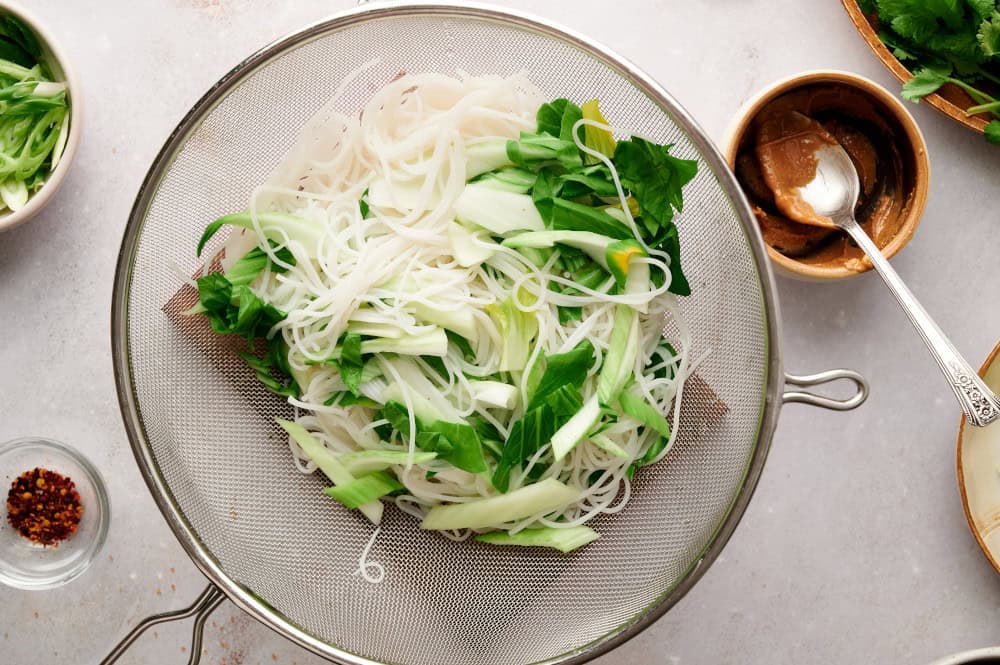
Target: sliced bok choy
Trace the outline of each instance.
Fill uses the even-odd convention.
[[[355,479],[347,483],[326,488],[324,493],[340,502],[348,508],[353,509],[378,500],[387,494],[403,489],[403,485],[394,477],[383,472],[379,471]]]
[[[362,111],[325,111],[306,124],[302,140],[254,192],[247,211],[221,217],[208,225],[197,247],[199,254],[222,226],[231,226],[221,270],[214,255],[196,281],[199,304],[187,313],[204,315],[213,332],[231,335],[259,382],[300,414],[299,423],[278,421],[298,445],[291,448],[300,463],[308,460],[333,481],[325,494],[378,524],[388,496],[407,512],[423,516],[424,529],[463,531],[483,543],[573,551],[599,537],[581,522],[624,505],[592,498],[619,496],[636,470],[665,456],[674,425],[663,415],[675,407],[692,343],[674,297],[688,292],[674,215],[683,209],[682,189],[698,169],[695,161],[675,158],[669,147],[613,132],[595,99],[580,106],[565,97],[538,105],[524,76],[484,77],[406,74],[375,93]],[[47,104],[66,91],[30,81],[32,104]],[[678,319],[678,354],[662,336],[664,316]],[[18,195],[0,167],[0,201]],[[10,74],[0,70],[0,106]]]
[[[543,220],[535,206],[531,196],[503,190],[475,182],[467,185],[455,202],[454,207],[456,219],[463,223],[476,225],[498,235],[523,230],[542,231],[545,227]]]
[[[280,419],[276,422],[287,432],[310,460],[337,486],[348,485],[355,481],[354,477],[337,459],[329,450],[318,441],[303,427],[297,423]],[[371,500],[356,506],[373,524],[380,524],[384,508],[382,503],[377,500]]]
[[[558,528],[549,527],[543,528],[528,528],[513,534],[501,531],[483,534],[476,537],[476,541],[495,545],[541,547],[552,548],[564,553],[571,552],[596,540],[600,537],[597,532],[587,526],[574,526],[576,527]]]
[[[511,522],[554,511],[576,500],[578,491],[554,479],[549,478],[499,496],[456,504],[437,506],[428,511],[420,528],[431,530],[443,530],[484,528],[501,523]]]
[[[356,477],[362,476],[379,471],[383,471],[392,466],[405,466],[409,460],[409,455],[408,451],[370,450],[363,450],[342,455],[338,458],[344,468]],[[437,453],[416,451],[413,456],[413,464],[423,464],[437,458]]]
[[[597,424],[601,417],[600,405],[596,394],[583,404],[581,409],[553,434],[551,441],[553,455],[556,461],[563,459]]]

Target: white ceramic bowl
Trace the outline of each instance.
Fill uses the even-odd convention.
[[[995,665],[1000,662],[1000,647],[989,647],[958,653],[945,657],[933,662],[931,665]]]
[[[4,0],[0,0],[0,15],[13,15],[26,25],[38,39],[42,47],[44,56],[54,78],[66,82],[70,113],[69,134],[60,161],[41,189],[31,195],[26,205],[16,212],[6,211],[0,214],[0,232],[11,229],[32,218],[51,200],[61,185],[75,157],[79,143],[82,125],[82,97],[79,82],[63,51],[59,48],[52,34],[45,29],[37,17],[18,5]]]
[[[960,422],[957,452],[958,480],[959,488],[969,525],[984,554],[995,569],[1000,573],[1000,421],[984,428],[966,427],[966,420],[963,415]],[[980,369],[979,373],[988,386],[995,391],[1000,390],[1000,346],[999,342]]]

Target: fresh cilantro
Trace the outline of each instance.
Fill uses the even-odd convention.
[[[1000,120],[991,120],[986,126],[984,131],[986,140],[992,144],[1000,145]]]
[[[913,77],[903,85],[902,92],[902,97],[912,102],[917,102],[926,95],[934,93],[943,85],[948,81],[948,72],[927,67],[916,71]]]
[[[984,54],[989,57],[992,57],[1000,54],[1000,12],[994,10],[989,17],[984,19],[980,25],[976,36],[979,44]]]
[[[975,102],[967,111],[970,115],[983,112],[1000,119],[1000,102],[992,92],[1000,82],[1000,14],[995,0],[858,0],[864,12],[877,14],[879,37],[901,61],[907,61],[915,76],[903,86],[902,97],[915,102],[949,84],[959,87]],[[986,141],[996,142],[995,129],[986,133]]]
[[[962,25],[964,17],[964,8],[961,0],[877,0],[880,19],[888,19],[892,28],[900,35],[918,42],[924,41],[945,29],[955,30]]]

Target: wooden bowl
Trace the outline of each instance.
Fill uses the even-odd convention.
[[[882,251],[885,258],[891,258],[905,246],[915,232],[924,210],[929,189],[930,169],[925,140],[915,121],[899,99],[873,81],[853,73],[834,70],[815,70],[801,73],[781,79],[767,86],[747,101],[735,115],[726,133],[724,153],[729,166],[735,170],[737,157],[741,147],[756,118],[769,103],[785,94],[804,88],[826,84],[847,87],[865,97],[885,120],[893,126],[893,135],[907,174],[904,186],[907,205],[903,212],[899,229]],[[862,269],[851,268],[843,263],[833,265],[810,263],[807,259],[791,258],[767,244],[767,251],[772,264],[778,274],[803,281],[825,281],[849,278],[871,270],[871,263],[864,260]]]
[[[967,93],[957,86],[949,83],[942,86],[938,92],[925,96],[923,101],[954,120],[975,131],[982,133],[992,116],[988,112],[968,117],[964,110],[977,104]],[[914,76],[892,53],[879,39],[877,26],[873,15],[865,15],[855,0],[841,0],[848,15],[861,36],[879,59],[902,84],[908,81]]]
[[[957,446],[957,472],[959,489],[969,526],[985,555],[995,569],[1000,573],[1000,421],[983,428],[967,426],[964,414],[960,422]],[[1000,341],[980,368],[979,374],[988,386],[995,391],[1000,391]]]

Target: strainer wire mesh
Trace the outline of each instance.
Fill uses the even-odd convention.
[[[581,38],[520,15],[474,6],[411,4],[352,12],[302,31],[251,57],[209,92],[179,126],[153,165],[133,210],[118,261],[112,331],[120,400],[138,461],[163,512],[196,563],[244,609],[321,654],[349,663],[382,662],[420,665],[503,664],[586,660],[634,634],[676,601],[689,588],[728,538],[755,484],[774,425],[779,366],[771,280],[753,221],[718,153],[669,97],[627,64]],[[675,143],[674,154],[699,161],[699,174],[685,191],[685,208],[677,220],[692,295],[682,305],[695,338],[695,355],[711,350],[687,393],[677,445],[662,463],[637,474],[628,508],[593,524],[603,538],[574,555],[453,542],[418,529],[414,518],[390,509],[370,556],[387,567],[386,581],[374,587],[353,573],[373,527],[355,514],[335,507],[320,491],[322,480],[297,473],[274,417],[288,415],[288,406],[264,391],[226,345],[193,331],[171,314],[170,303],[179,289],[176,265],[191,274],[201,267],[192,250],[207,221],[245,207],[251,187],[262,181],[294,139],[299,128],[329,98],[344,76],[375,53],[381,60],[343,96],[340,111],[355,112],[375,89],[403,70],[503,74],[525,71],[547,94],[583,100],[599,95],[607,118],[659,142]]]

